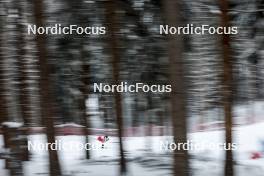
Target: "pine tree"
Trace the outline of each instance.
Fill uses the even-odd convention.
[[[39,67],[40,71],[40,96],[41,112],[41,116],[43,120],[46,130],[47,139],[48,143],[55,143],[55,139],[54,118],[54,112],[52,91],[50,79],[50,73],[51,69],[49,64],[48,61],[46,44],[46,40],[45,36],[41,35],[36,35],[36,42],[38,54]],[[59,162],[58,155],[56,150],[51,150],[50,145],[49,148],[49,163],[50,163],[49,167],[50,175],[53,176],[58,176],[62,175]],[[43,1],[41,0],[35,0],[34,2],[33,0],[34,12],[35,22],[37,26],[44,26]]]
[[[182,35],[169,35],[168,38],[169,66],[170,64],[170,84],[172,85],[171,100],[171,109],[173,133],[175,143],[187,143],[187,126],[186,128],[187,120],[186,97],[186,91],[185,83],[186,85],[185,75],[183,55],[183,39]],[[183,24],[182,21],[180,5],[180,1],[164,0],[165,19],[168,25],[173,26],[180,26]],[[174,176],[189,176],[188,156],[188,152],[182,149],[180,150],[174,150],[173,156],[174,160]]]
[[[114,0],[109,0],[111,1],[106,2],[106,21],[108,28],[109,35],[108,42],[108,46],[110,50],[112,67],[113,77],[113,84],[114,84],[118,85],[120,80],[119,72],[120,62],[120,54],[118,50],[118,46],[119,47],[117,34],[118,30],[118,24],[116,12],[116,4]],[[123,132],[123,127],[122,106],[122,98],[120,93],[115,91],[114,95],[115,105],[115,110],[117,123],[118,131],[119,144],[120,162],[120,174],[122,175],[126,173],[127,171],[127,167],[125,159],[123,141],[122,142]]]
[[[233,79],[232,62],[231,51],[230,40],[230,36],[226,34],[222,34],[222,41],[221,45],[222,49],[223,74],[223,105],[224,109],[225,125],[225,141],[226,145],[231,145],[233,140],[232,139],[232,124],[233,126],[232,117],[232,112],[233,96],[232,89]],[[227,0],[221,0],[219,1],[221,13],[221,26],[225,27],[229,27],[230,25],[228,13],[228,9],[229,9]],[[228,149],[227,151],[226,149],[225,159],[226,157],[225,164],[225,176],[232,176],[234,175],[233,162],[233,156],[232,149]]]

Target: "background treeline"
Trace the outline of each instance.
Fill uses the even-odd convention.
[[[85,140],[89,142],[89,129],[98,127],[118,129],[118,135],[120,144],[121,172],[126,173],[125,155],[122,142],[123,128],[154,125],[161,126],[171,126],[176,141],[186,141],[187,131],[207,122],[221,121],[226,126],[226,142],[232,142],[232,106],[242,104],[248,104],[253,106],[255,101],[263,100],[264,94],[264,62],[263,58],[264,34],[263,1],[259,0],[199,0],[195,1],[185,0],[174,2],[167,0],[81,0],[77,1],[69,0],[0,0],[0,118],[3,128],[2,132],[7,136],[9,132],[3,129],[12,127],[9,122],[23,122],[22,128],[16,133],[28,135],[28,128],[35,126],[45,126],[49,143],[55,140],[55,124],[76,123],[84,127]],[[214,26],[238,26],[239,34],[230,36],[208,35],[163,36],[159,34],[159,25],[164,24],[175,26],[180,26],[188,23],[199,26],[206,24]],[[172,94],[164,93],[133,93],[119,94],[100,93],[94,94],[92,89],[93,83],[110,83],[117,84],[123,80],[131,84],[138,82],[149,84],[172,84],[173,90]],[[107,26],[107,35],[27,35],[27,24],[35,24],[39,26],[52,26],[57,23],[66,26],[73,24],[81,26]],[[175,173],[182,175],[188,174],[188,152],[181,157],[175,152]],[[50,150],[50,173],[54,176],[61,175],[57,152]],[[227,162],[226,175],[231,176],[233,172],[232,167],[232,153],[227,153]],[[218,115],[211,118],[205,116],[207,111],[212,111]],[[12,148],[12,144],[6,136],[6,148]],[[24,159],[29,160],[28,154],[24,154]],[[90,154],[86,151],[86,156],[90,159]]]

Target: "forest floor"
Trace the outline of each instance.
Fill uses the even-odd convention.
[[[84,152],[82,145],[84,142],[84,137],[80,136],[58,136],[56,139],[60,147],[59,151],[59,156],[64,175],[69,176],[84,176],[88,174],[91,176],[117,176],[119,167],[118,160],[118,139],[115,137],[109,137],[110,140],[105,143],[103,148],[97,136],[89,136],[90,143],[93,147],[91,154],[92,159],[88,160],[84,160]],[[167,141],[171,143],[172,137],[168,136],[154,136],[150,137],[124,137],[125,152],[128,165],[129,176],[135,176],[139,174],[143,176],[147,176],[170,175],[172,166],[172,151],[164,147]],[[235,168],[238,176],[254,175],[255,176],[262,175],[264,171],[264,135],[263,131],[264,127],[264,123],[257,123],[252,125],[238,127],[234,128],[234,142],[237,146],[234,151],[235,161]],[[220,147],[224,140],[224,132],[220,130],[219,131],[201,132],[192,133],[188,134],[188,139],[194,144],[203,144],[202,147],[196,150],[189,150],[190,156],[191,172],[196,176],[211,176],[209,175],[219,176],[223,174],[224,158],[224,150]],[[30,135],[29,140],[34,148],[31,148],[31,161],[24,163],[25,176],[29,176],[48,175],[48,158],[47,151],[42,147],[46,140],[45,135]],[[7,175],[4,165],[4,160],[0,160],[0,175]],[[209,146],[213,143],[218,145],[218,149],[216,146]],[[256,153],[260,153],[260,157],[255,157]],[[1,138],[0,150],[3,144]]]

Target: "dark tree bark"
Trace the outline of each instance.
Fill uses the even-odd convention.
[[[109,33],[108,44],[109,49],[110,47],[113,76],[113,83],[117,85],[118,84],[120,80],[119,76],[119,72],[120,54],[118,50],[118,39],[117,35],[118,29],[118,22],[116,12],[116,2],[113,0],[111,0],[106,2],[106,21]],[[122,108],[122,98],[120,93],[119,92],[115,92],[114,96],[115,102],[115,109],[117,122],[118,130],[119,143],[120,163],[120,171],[121,175],[125,174],[127,172],[127,168],[125,159],[123,143],[122,139],[123,133],[123,129]]]
[[[46,43],[46,39],[44,35],[36,35],[36,43],[37,47],[40,72],[40,94],[41,112],[41,116],[43,120],[46,130],[47,139],[48,143],[54,143],[55,141],[54,117],[54,113],[53,98],[50,78],[50,74],[51,70],[50,66],[48,62],[47,53]],[[49,163],[50,163],[49,167],[50,175],[53,176],[60,176],[61,174],[61,170],[59,162],[58,155],[56,150],[51,150],[51,148],[49,148]],[[33,2],[34,8],[34,12],[35,22],[37,26],[44,26],[43,4],[43,0],[34,0]]]
[[[231,145],[232,143],[232,124],[233,126],[232,117],[232,106],[233,100],[232,85],[233,80],[231,51],[230,42],[230,36],[228,35],[223,34],[222,37],[222,41],[221,45],[222,49],[223,74],[223,103],[225,119],[225,141],[227,145]],[[228,3],[227,0],[219,0],[220,7],[221,13],[221,26],[228,27],[229,25],[228,7]],[[233,154],[231,149],[226,151],[225,172],[225,176],[232,176],[234,175],[233,162]]]
[[[8,113],[7,110],[6,103],[7,105],[5,94],[5,90],[4,71],[3,60],[4,62],[3,49],[2,42],[3,44],[2,35],[3,32],[2,27],[0,29],[0,125],[7,120]],[[3,25],[2,18],[1,16],[0,22],[0,26],[4,26]]]
[[[160,110],[162,111],[158,111],[156,114],[158,119],[158,126],[160,126],[159,130],[159,134],[160,136],[164,136],[164,129],[163,131],[164,125],[164,119],[165,115],[164,117],[164,111]]]
[[[86,103],[86,98],[88,97],[89,93],[89,75],[88,77],[89,69],[89,65],[83,61],[82,66],[82,72],[81,76],[82,84],[80,88],[81,94],[82,92],[82,97],[80,98],[80,102],[81,118],[84,128],[85,143],[89,143],[89,137],[88,135],[90,134],[89,129],[90,127],[89,114],[87,114]],[[85,153],[86,155],[86,159],[90,159],[90,151],[88,150],[87,149]]]
[[[2,123],[7,121],[8,119],[8,114],[7,103],[5,93],[6,93],[5,89],[5,85],[4,68],[4,57],[3,48],[2,43],[3,45],[3,40],[2,36],[3,32],[2,26],[4,26],[3,24],[2,17],[0,17],[0,123],[1,129],[3,136],[4,141],[4,146],[5,148],[9,148],[8,139],[9,138],[7,132],[6,128],[2,125]],[[8,161],[6,160],[5,164],[5,168],[8,169]]]
[[[21,149],[20,145],[21,147],[20,141],[21,143],[20,133],[21,135],[20,127],[13,127],[8,125],[4,125],[4,127],[6,131],[8,137],[7,142],[8,140],[8,149],[9,151],[8,156],[6,160],[6,165],[10,172],[10,176],[23,176],[23,167],[21,157],[22,152]]]
[[[172,86],[171,99],[171,110],[173,129],[174,143],[187,143],[187,131],[186,122],[187,118],[186,101],[186,87],[185,85],[186,81],[184,78],[183,50],[183,39],[182,35],[169,35],[168,38],[169,61],[170,67],[170,82]],[[183,26],[182,21],[180,5],[180,0],[176,1],[164,0],[164,4],[165,18],[168,25],[173,26]],[[188,151],[182,149],[180,150],[174,150],[173,159],[174,157],[174,176],[185,176],[189,175]]]
[[[27,70],[25,62],[25,56],[26,52],[25,48],[26,44],[26,41],[24,37],[24,26],[22,25],[23,19],[23,13],[22,8],[23,4],[19,1],[15,1],[15,5],[18,9],[18,13],[20,18],[17,21],[18,38],[17,43],[17,47],[18,51],[17,55],[19,74],[18,80],[19,82],[19,97],[21,113],[24,123],[24,127],[22,132],[23,132],[25,136],[25,140],[23,144],[23,148],[24,148],[22,156],[22,160],[24,161],[28,161],[29,159],[29,152],[27,148],[27,131],[30,124],[29,120],[30,114],[30,110],[29,103],[30,105],[29,95],[27,91],[27,85],[26,83],[27,79],[26,70]]]

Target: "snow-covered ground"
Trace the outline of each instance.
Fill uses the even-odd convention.
[[[63,148],[59,149],[59,158],[65,175],[72,176],[82,176],[86,175],[95,176],[117,176],[119,171],[118,158],[118,139],[115,137],[110,137],[110,140],[106,142],[104,148],[101,147],[101,143],[97,140],[98,136],[90,136],[90,142],[93,147],[91,160],[84,160],[84,151],[81,147],[84,142],[84,137],[80,136],[60,136],[56,138],[58,142]],[[170,175],[172,166],[172,152],[164,147],[165,141],[171,141],[171,137],[167,136],[160,137],[154,136],[152,137],[128,137],[124,138],[124,142],[129,170],[129,175],[155,176],[162,175]],[[253,152],[263,152],[264,148],[263,144],[264,138],[264,123],[258,123],[253,125],[237,127],[234,130],[234,142],[238,145],[234,152],[236,162],[235,166],[237,175],[242,176],[254,175],[255,176],[262,175],[264,171],[264,158],[251,159]],[[192,172],[194,176],[218,176],[222,175],[224,163],[224,150],[221,148],[214,148],[218,145],[210,146],[205,144],[220,144],[224,142],[224,135],[223,131],[211,131],[209,132],[200,132],[192,133],[188,135],[189,140],[194,144],[204,144],[202,148],[195,150],[189,150]],[[47,153],[44,149],[35,149],[31,150],[32,156],[31,161],[24,163],[24,168],[27,176],[48,175],[48,166]],[[46,139],[44,135],[31,135],[29,138],[32,145],[41,146],[40,144],[45,144]],[[6,175],[6,171],[3,169],[4,165],[4,161],[0,159],[0,175]],[[1,148],[3,147],[1,142]]]

